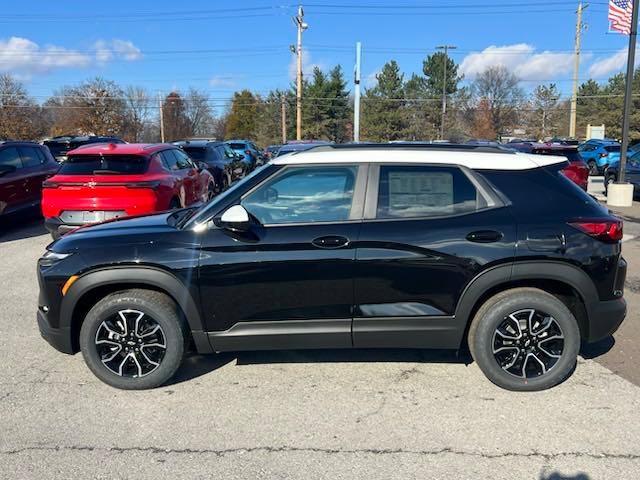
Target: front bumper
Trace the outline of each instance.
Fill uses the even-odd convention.
[[[57,350],[64,353],[71,354],[75,353],[72,340],[70,328],[55,328],[50,325],[45,312],[38,310],[37,315],[37,322],[41,336],[53,347]]]

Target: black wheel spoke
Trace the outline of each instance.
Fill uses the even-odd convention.
[[[505,371],[512,375],[522,378],[534,378],[544,375],[553,368],[562,356],[564,345],[564,337],[561,327],[553,317],[535,309],[531,308],[519,310],[505,317],[495,330],[493,337],[492,352],[497,363]]]
[[[103,364],[111,371],[119,376],[136,378],[146,376],[159,367],[166,352],[166,341],[163,329],[153,318],[143,312],[137,310],[128,309],[118,311],[116,315],[103,321],[97,329],[95,339],[95,346]]]

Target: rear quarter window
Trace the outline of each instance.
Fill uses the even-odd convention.
[[[143,156],[133,155],[72,155],[62,164],[58,173],[64,175],[83,175],[106,174],[125,174],[129,175],[142,174],[147,171],[149,162],[147,158]]]

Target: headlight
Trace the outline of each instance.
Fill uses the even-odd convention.
[[[39,265],[46,267],[51,266],[60,261],[72,255],[72,253],[61,253],[55,252],[48,250],[39,260]]]

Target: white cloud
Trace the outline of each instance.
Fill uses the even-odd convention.
[[[40,46],[36,43],[28,39],[20,37],[11,37],[7,40],[0,40],[0,71],[13,73],[25,77],[40,73],[46,73],[53,70],[63,68],[80,68],[90,66],[93,57],[84,53],[55,46]]]
[[[463,60],[460,66],[460,70],[466,77],[471,79],[491,66],[503,66],[522,79],[536,81],[554,79],[559,75],[571,72],[573,67],[573,53],[557,53],[546,51],[537,53],[532,45],[521,43],[512,45],[500,46],[491,45],[480,52],[467,55]]]
[[[86,68],[96,64],[103,65],[117,58],[128,61],[139,60],[142,56],[141,51],[131,42],[117,39],[109,41],[100,40],[95,43],[90,51],[83,52],[52,45],[41,46],[34,41],[21,37],[11,37],[5,40],[0,39],[0,73],[8,72],[27,80],[34,75],[48,73],[57,69],[70,68]]]
[[[315,63],[312,61],[310,53],[307,51],[303,50],[302,55],[302,66],[303,76],[310,77],[315,67],[322,69],[324,68],[324,63]],[[297,71],[297,55],[292,54],[291,59],[289,66],[289,77],[292,81],[296,79]]]
[[[125,60],[126,61],[134,61],[142,58],[142,53],[140,49],[134,45],[131,41],[127,41],[118,39],[114,39],[109,41],[105,40],[99,40],[94,43],[93,48],[95,51],[95,59],[100,64],[104,64],[109,62],[116,58]]]
[[[625,47],[608,57],[603,57],[596,60],[589,68],[589,75],[594,78],[600,78],[607,77],[610,75],[624,70],[627,62],[627,48]],[[636,68],[640,63],[640,57],[636,57],[635,63]]]
[[[227,88],[233,88],[236,86],[236,82],[232,76],[214,75],[209,81],[210,86],[214,87]]]

